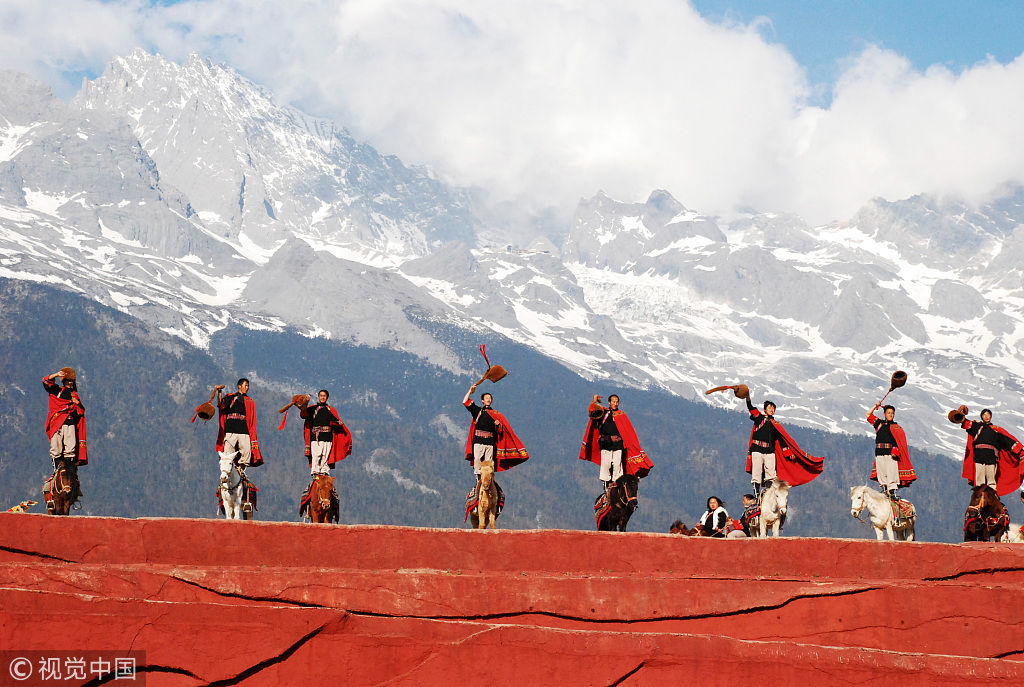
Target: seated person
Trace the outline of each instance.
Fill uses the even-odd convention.
[[[723,538],[726,536],[726,528],[729,518],[728,514],[721,499],[715,496],[710,496],[707,501],[707,509],[700,519],[700,524],[704,529],[707,536]]]

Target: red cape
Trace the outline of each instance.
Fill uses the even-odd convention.
[[[817,477],[823,470],[823,463],[824,459],[804,452],[780,424],[773,419],[769,419],[774,425],[781,439],[776,441],[774,451],[776,458],[776,471],[779,479],[786,482],[792,486],[796,486],[809,482]],[[748,446],[746,465],[746,472],[752,473],[752,463],[750,453],[754,429],[752,425],[750,439]],[[755,408],[750,414],[759,415],[760,411]]]
[[[1021,458],[1024,453],[1024,448],[1018,440],[1004,429],[991,424],[992,429],[1012,442],[1011,449],[997,448],[998,463],[996,491],[1000,497],[1010,493],[1021,486],[1024,476],[1021,471],[1024,466],[1021,462]],[[964,464],[962,475],[973,488],[975,473],[975,465],[973,453],[974,438],[969,435],[966,446]],[[960,426],[966,430],[973,425],[972,421],[965,420]]]
[[[257,417],[255,405],[252,399],[246,395],[244,401],[246,416],[246,422],[251,444],[251,466],[263,465],[263,461],[259,447],[256,429]],[[222,452],[224,448],[226,413],[225,401],[235,393],[224,397],[218,405],[219,415],[219,430],[216,443],[216,450]]]
[[[641,478],[646,477],[653,467],[653,463],[641,447],[635,431],[626,413],[620,410],[612,411],[612,417],[623,441],[625,452],[624,468],[626,473]],[[590,419],[584,435],[579,458],[600,465],[601,461],[599,441],[599,424],[603,418],[599,417]]]
[[[332,466],[352,453],[352,435],[341,420],[337,411],[333,406],[327,405],[327,409],[332,413],[334,420],[330,423],[333,435],[331,451],[328,457],[328,465]],[[300,417],[305,420],[304,429],[305,453],[308,462],[311,466],[311,431],[313,427],[315,405],[310,408],[300,409]]]
[[[904,431],[898,424],[894,423],[889,427],[896,442],[896,448],[892,454],[897,457],[898,469],[898,486],[902,488],[908,486],[918,478],[909,458],[909,451]],[[867,420],[873,427],[878,418],[873,413],[868,416]],[[870,479],[877,482],[877,468],[873,465]]]
[[[529,458],[529,454],[520,440],[513,431],[506,417],[499,412],[492,409],[484,410],[482,408],[480,412],[488,412],[495,421],[499,423],[496,440],[495,453],[496,471],[504,471],[525,461]],[[476,422],[475,417],[471,422],[465,452],[466,460],[472,463],[474,459],[473,450],[473,439],[475,434]],[[468,408],[473,402],[468,399],[464,404]]]
[[[80,416],[76,426],[76,432],[78,443],[76,454],[79,464],[84,465],[88,463],[87,444],[87,435],[84,404],[82,404],[77,392],[72,392],[73,400],[62,399],[52,394],[48,394],[48,414],[45,426],[46,436],[51,439],[69,417],[73,410],[77,410]],[[52,383],[48,378],[44,378],[44,384]]]

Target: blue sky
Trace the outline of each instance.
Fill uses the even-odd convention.
[[[770,0],[692,0],[702,16],[714,22],[735,21],[747,24],[762,16],[769,21],[760,29],[766,40],[782,44],[807,71],[809,80],[818,88],[829,87],[841,73],[841,63],[870,45],[878,45],[907,57],[918,70],[924,70],[933,65],[942,65],[956,72],[992,57],[1005,64],[1024,53],[1024,3],[1019,0]]]
[[[529,211],[552,207],[569,216],[578,199],[603,191],[621,200],[642,201],[655,189],[665,189],[693,210],[725,217],[743,208],[796,213],[813,224],[848,219],[873,196],[896,200],[921,193],[951,196],[974,203],[985,202],[1024,182],[1024,1],[852,0],[843,1],[669,0],[298,0],[286,4],[276,0],[47,0],[0,0],[0,67],[28,72],[68,100],[112,61],[138,47],[180,64],[193,52],[229,66],[274,93],[277,100],[337,123],[382,152],[435,170],[443,179]]]

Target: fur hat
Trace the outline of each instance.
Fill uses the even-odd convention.
[[[969,411],[967,406],[962,405],[957,408],[948,412],[947,416],[950,422],[957,424],[963,423]]]
[[[195,412],[202,420],[209,420],[215,415],[215,408],[211,402],[207,402],[196,408]]]
[[[744,384],[740,384],[733,387],[734,394],[737,398],[744,399],[748,399],[750,394],[748,386]]]
[[[60,373],[61,378],[65,380],[76,381],[76,371],[70,366],[61,368]]]

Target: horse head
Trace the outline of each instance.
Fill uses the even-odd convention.
[[[788,497],[791,486],[789,484],[783,481],[778,481],[772,484],[771,492],[773,491],[777,509],[781,515],[786,515],[788,508]]]
[[[850,491],[851,501],[851,515],[855,518],[859,518],[865,504],[865,492],[868,488],[862,485],[862,486],[851,487]]]
[[[621,491],[620,490],[620,497],[623,504],[630,512],[634,511],[638,505],[638,487],[639,479],[634,475],[625,475],[618,480]]]
[[[330,508],[334,488],[335,478],[333,477],[320,474],[316,480],[316,495],[321,510],[326,510]]]
[[[481,472],[480,473],[480,483],[482,488],[489,490],[494,478],[495,466],[493,460],[485,460],[480,463]]]

